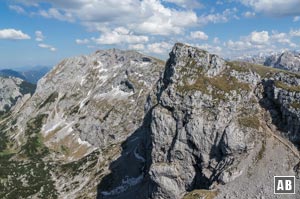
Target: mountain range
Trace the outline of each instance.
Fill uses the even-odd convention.
[[[282,51],[284,52],[276,53],[276,52],[269,54],[262,54],[250,56],[239,57],[237,60],[242,61],[258,64],[260,64],[271,67],[295,72],[300,72],[300,53],[296,51]]]
[[[0,88],[5,95],[20,96],[12,108],[7,108],[0,118],[0,198],[54,198],[141,199],[145,198],[160,199],[233,198],[274,198],[273,179],[275,175],[296,176],[296,184],[300,184],[300,157],[299,153],[300,133],[300,76],[296,71],[297,59],[290,61],[290,54],[281,55],[275,62],[271,58],[270,64],[274,68],[243,61],[227,61],[220,57],[201,49],[177,42],[172,49],[166,62],[134,51],[124,51],[116,49],[99,50],[90,55],[66,58],[39,80],[34,93],[8,92]],[[15,81],[8,84],[13,91],[20,89],[20,78],[4,77],[5,81]],[[296,198],[300,194],[300,190],[296,189],[296,195],[276,196],[276,198]]]
[[[51,70],[51,67],[39,66],[35,67],[27,68],[21,69],[21,68],[14,70],[16,69],[1,69],[0,72],[0,76],[5,77],[16,77],[31,83],[34,84],[36,84],[40,78],[44,76],[45,74]]]

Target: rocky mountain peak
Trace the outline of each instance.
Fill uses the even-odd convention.
[[[225,61],[217,55],[211,54],[204,50],[184,44],[180,43],[176,43],[173,48],[169,55],[170,55],[170,57],[168,61],[168,65],[169,65],[171,70],[175,69],[176,70],[178,74],[184,71],[195,72],[203,72],[208,76],[215,76],[219,74],[223,71],[226,67]]]
[[[0,75],[0,114],[2,114],[9,111],[22,97],[28,94],[27,98],[32,94],[33,94],[35,89],[35,85],[27,82],[19,78],[13,77],[1,77]]]
[[[0,177],[8,183],[0,184],[0,197],[17,198],[18,194],[25,198],[83,198],[124,199],[128,198],[175,199],[202,197],[231,198],[270,198],[274,197],[272,180],[274,175],[300,175],[299,151],[294,147],[299,145],[300,97],[300,76],[295,73],[243,62],[228,62],[201,49],[178,43],[173,48],[166,64],[162,61],[133,51],[109,50],[100,50],[90,55],[65,59],[43,78],[39,81],[38,88],[34,95],[21,106],[6,115],[0,122],[1,143],[0,148]],[[16,184],[23,189],[14,189]],[[27,184],[35,184],[34,189]]]
[[[274,52],[270,54],[257,55],[237,58],[239,59],[238,60],[247,62],[252,63],[259,64],[270,67],[286,70],[293,72],[300,72],[300,56],[299,52],[293,51],[284,51],[282,52]]]

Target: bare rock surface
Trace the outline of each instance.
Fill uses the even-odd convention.
[[[0,198],[63,198],[134,199],[151,198],[155,199],[220,198],[285,198],[273,193],[273,175],[299,175],[299,155],[300,83],[300,76],[292,72],[244,62],[230,62],[206,51],[177,42],[174,46],[166,63],[154,58],[132,51],[123,51],[115,49],[98,51],[90,55],[65,59],[39,81],[36,92],[30,97],[22,98],[13,109],[1,118],[0,123],[1,142],[0,153]],[[286,198],[298,198],[300,189],[297,193]]]

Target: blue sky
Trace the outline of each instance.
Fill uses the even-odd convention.
[[[172,46],[176,42],[182,42],[202,48],[227,58],[232,58],[240,56],[289,50],[299,50],[300,44],[300,0],[225,0],[221,1],[199,0],[71,0],[1,0],[0,5],[0,68],[6,68],[22,66],[49,65],[54,65],[64,58],[81,54],[88,54],[100,49],[114,48],[131,49],[162,58],[166,59]]]

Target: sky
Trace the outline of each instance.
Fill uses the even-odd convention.
[[[136,50],[143,53],[165,59],[175,42],[181,42],[201,48],[226,58],[231,58],[262,53],[279,52],[286,50],[300,50],[300,0],[177,0],[47,0],[0,0],[0,68],[11,68],[36,65],[51,66],[56,64],[64,58],[83,54],[89,54],[99,49],[105,49],[114,48]]]

